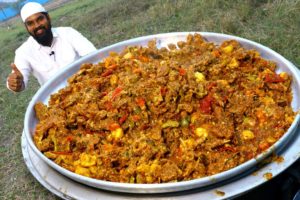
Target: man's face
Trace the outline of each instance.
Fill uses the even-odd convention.
[[[28,32],[36,41],[42,45],[46,46],[50,46],[52,42],[53,37],[51,29],[51,21],[47,13],[36,13],[27,18],[25,22],[25,25]]]

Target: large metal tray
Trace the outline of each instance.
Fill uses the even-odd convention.
[[[107,190],[130,193],[159,193],[174,192],[203,187],[218,183],[238,175],[252,168],[272,153],[278,152],[287,144],[294,134],[300,119],[300,115],[297,115],[289,130],[272,146],[263,153],[239,166],[224,172],[207,177],[192,180],[173,183],[151,184],[138,184],[120,183],[98,180],[82,176],[69,171],[61,167],[43,155],[35,146],[32,138],[37,121],[34,110],[34,105],[37,101],[41,101],[47,104],[50,95],[56,92],[67,85],[67,78],[77,72],[81,64],[86,63],[96,63],[108,56],[110,51],[120,52],[127,46],[139,45],[146,46],[149,40],[156,39],[158,47],[165,47],[169,44],[185,40],[187,35],[195,32],[181,32],[179,33],[168,33],[141,37],[129,40],[112,45],[99,50],[75,62],[64,68],[39,89],[30,102],[26,112],[24,126],[25,136],[29,146],[35,153],[39,157],[47,163],[51,167],[60,173],[78,182],[94,187]],[[216,33],[202,32],[198,32],[207,40],[219,44],[226,40],[234,39],[241,43],[244,48],[249,49],[254,49],[258,50],[263,58],[277,62],[278,68],[278,72],[285,71],[293,76],[292,87],[293,96],[292,107],[294,111],[298,111],[300,107],[300,103],[299,98],[300,94],[300,77],[295,66],[283,57],[271,49],[252,41],[234,36]]]

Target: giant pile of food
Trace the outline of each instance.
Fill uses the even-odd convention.
[[[181,41],[176,44],[169,44],[167,48],[156,48],[156,41],[150,41],[147,47],[131,46],[124,49],[121,53],[111,52],[109,56],[97,64],[84,63],[78,72],[68,79],[68,85],[51,96],[48,105],[39,102],[34,106],[38,120],[34,136],[34,141],[38,149],[60,166],[81,175],[107,181],[133,183],[160,183],[190,180],[216,174],[233,168],[258,155],[277,141],[289,128],[295,117],[295,113],[290,106],[292,101],[291,76],[284,72],[275,73],[276,64],[261,57],[257,51],[244,49],[236,40],[225,41],[220,46],[204,40],[200,34],[188,35],[186,41]]]

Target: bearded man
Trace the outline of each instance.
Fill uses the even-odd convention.
[[[22,92],[27,86],[30,73],[37,79],[41,86],[42,85],[61,69],[79,58],[88,54],[96,50],[95,46],[77,31],[70,27],[64,27],[52,28],[49,14],[41,4],[34,2],[29,2],[22,7],[20,14],[26,28],[30,36],[15,52],[15,56],[14,63],[11,64],[12,71],[7,78],[7,88],[15,92]]]

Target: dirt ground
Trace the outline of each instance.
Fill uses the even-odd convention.
[[[70,2],[68,1],[73,1],[71,0],[53,0],[48,3],[46,4],[45,5],[46,10],[51,10],[59,7],[65,3]]]

